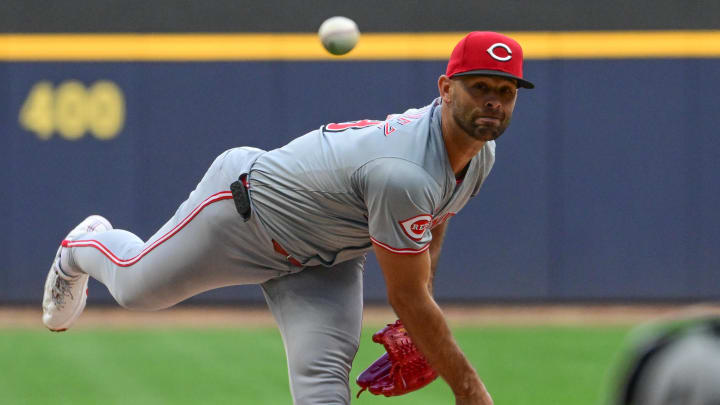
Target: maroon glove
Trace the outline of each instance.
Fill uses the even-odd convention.
[[[437,378],[437,374],[411,340],[400,320],[393,324],[389,324],[384,328],[373,335],[373,341],[384,345],[387,352],[367,368],[357,379],[357,383],[362,389],[357,396],[367,389],[373,394],[377,395],[392,396],[402,395],[416,390],[425,386]]]

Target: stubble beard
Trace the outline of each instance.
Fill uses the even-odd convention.
[[[453,114],[453,118],[457,125],[469,136],[477,140],[485,142],[495,140],[501,136],[509,125],[509,120],[503,120],[499,126],[493,126],[479,125],[475,123],[478,115],[472,113],[469,113],[464,116],[456,110]]]

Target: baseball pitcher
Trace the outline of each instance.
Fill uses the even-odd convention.
[[[108,219],[93,214],[70,231],[57,250],[46,281],[43,302],[43,322],[52,331],[68,329],[84,310],[89,276],[103,283],[121,306],[131,309],[158,311],[205,291],[229,285],[260,284],[285,342],[292,396],[296,404],[350,404],[349,371],[359,344],[362,309],[362,271],[367,251],[374,250],[385,277],[389,300],[399,319],[374,337],[389,350],[357,382],[374,394],[397,395],[422,387],[439,375],[451,387],[457,404],[493,404],[482,381],[453,338],[440,309],[432,297],[432,281],[449,218],[457,214],[480,189],[494,164],[496,140],[510,124],[519,88],[534,88],[522,75],[523,50],[515,40],[495,32],[471,32],[453,49],[446,71],[438,80],[439,97],[426,106],[376,120],[330,123],[297,138],[279,149],[267,151],[246,147],[231,149],[217,157],[197,186],[163,227],[145,242],[129,231],[113,229]]]

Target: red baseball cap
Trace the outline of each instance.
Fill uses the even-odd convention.
[[[488,75],[506,77],[516,80],[519,87],[533,89],[534,85],[530,82],[522,78],[523,53],[520,45],[510,37],[494,32],[488,32],[474,31],[465,36],[454,48],[447,65],[446,76],[451,77],[465,75]]]

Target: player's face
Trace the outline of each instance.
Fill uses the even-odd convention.
[[[495,76],[488,76],[473,75],[469,76],[458,76],[451,79],[450,106],[455,123],[470,136],[478,140],[485,141],[497,139],[505,130],[509,126],[517,97],[517,87],[514,80]]]

